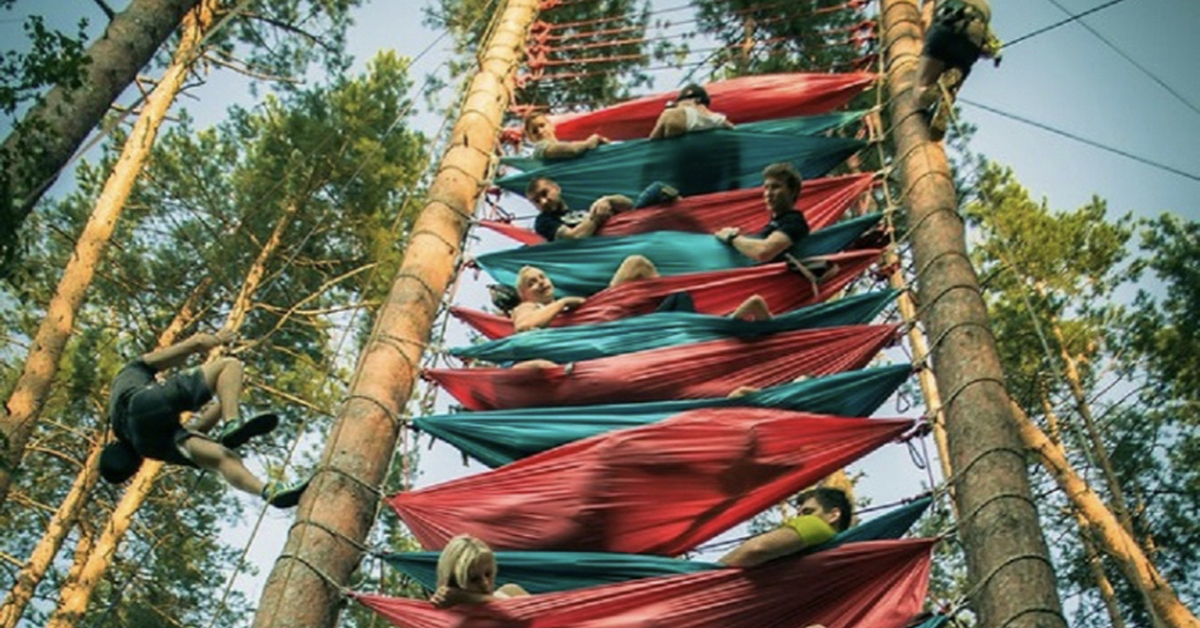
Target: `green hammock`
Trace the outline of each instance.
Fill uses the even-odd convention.
[[[452,355],[462,358],[487,360],[492,362],[519,361],[539,358],[563,363],[729,337],[752,337],[799,329],[864,324],[875,318],[897,293],[894,289],[861,294],[779,315],[768,321],[748,321],[695,313],[663,312],[598,324],[541,329],[517,334],[504,338],[450,350]]]
[[[681,574],[724,568],[721,564],[648,555],[592,552],[557,552],[497,551],[498,581],[517,583],[533,594],[576,589],[642,578]],[[901,538],[932,503],[932,498],[925,497],[842,532],[826,543],[812,549],[816,552],[834,548],[846,543]],[[439,552],[407,552],[386,554],[382,557],[393,567],[416,580],[427,590],[436,590],[436,568]]]
[[[848,111],[821,115],[784,118],[739,124],[735,130],[741,133],[765,133],[795,136],[816,136],[859,120],[865,115],[866,111]],[[610,154],[615,155],[637,154],[643,152],[652,151],[656,143],[661,144],[661,140],[636,139],[605,145],[587,153],[578,159],[603,157],[607,159]],[[531,157],[510,156],[501,158],[501,163],[526,172],[552,165],[563,164],[566,160],[544,160]]]
[[[771,387],[735,399],[723,398],[676,400],[659,402],[562,407],[529,408],[445,414],[414,418],[414,423],[417,428],[449,443],[464,453],[494,468],[557,446],[609,431],[654,423],[688,410],[707,407],[748,406],[812,412],[847,417],[869,417],[911,374],[911,364],[898,364],[849,372]]]
[[[610,194],[621,194],[634,198],[651,183],[658,181],[672,184],[684,197],[762,185],[762,171],[767,165],[778,162],[791,162],[805,179],[820,177],[865,146],[865,142],[856,139],[798,136],[781,133],[761,133],[733,129],[692,133],[666,140],[614,144],[592,151],[584,158],[554,162],[539,168],[499,178],[495,185],[522,196],[530,181],[537,177],[549,177],[562,188],[562,197],[568,206],[584,210],[597,198]]]
[[[644,255],[654,263],[661,277],[750,266],[757,263],[711,235],[668,231],[658,231],[627,236],[564,240],[533,246],[520,247],[481,255],[475,261],[499,283],[515,286],[517,273],[525,265],[536,266],[548,275],[554,283],[557,296],[588,296],[606,288],[615,272],[628,256],[636,254]],[[789,253],[798,259],[836,253],[844,249],[879,221],[882,214],[874,213],[836,224],[813,233],[796,244]]]

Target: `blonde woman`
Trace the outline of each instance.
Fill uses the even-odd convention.
[[[429,600],[437,607],[446,608],[463,604],[479,604],[497,600],[530,595],[521,586],[509,583],[496,589],[495,582],[497,570],[496,560],[493,551],[482,541],[469,535],[463,534],[452,538],[441,552],[437,566],[437,589]]]

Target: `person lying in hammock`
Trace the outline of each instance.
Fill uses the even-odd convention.
[[[695,84],[689,84],[683,88],[674,102],[668,103],[667,107],[660,115],[649,137],[651,140],[676,137],[691,132],[722,128],[731,129],[735,127],[724,114],[716,113],[709,109],[711,102],[709,96],[704,88]]]
[[[534,204],[539,213],[535,221],[534,230],[547,241],[566,239],[580,239],[592,237],[612,214],[657,204],[671,202],[679,198],[679,190],[659,182],[654,182],[641,193],[636,201],[619,194],[603,196],[595,201],[587,211],[571,210],[562,197],[560,186],[548,177],[537,177],[530,181],[526,189],[526,198]]]
[[[436,568],[437,588],[430,598],[430,602],[441,609],[463,604],[480,604],[495,600],[531,595],[517,584],[510,583],[497,588],[495,584],[497,565],[494,553],[483,541],[469,535],[463,534],[452,538],[441,552]]]
[[[239,399],[242,387],[243,364],[235,358],[223,357],[167,377],[160,382],[155,377],[162,371],[182,365],[190,355],[204,353],[233,341],[236,334],[230,329],[223,329],[214,334],[200,333],[174,345],[145,354],[124,366],[112,383],[108,406],[108,415],[116,440],[105,446],[100,459],[100,475],[111,484],[122,484],[137,472],[145,459],[215,471],[234,488],[261,497],[274,507],[289,508],[297,505],[308,481],[289,485],[281,482],[264,482],[248,470],[234,451],[254,437],[267,434],[278,425],[279,417],[272,413],[260,414],[244,421],[239,420]],[[201,414],[189,430],[180,421],[182,412],[197,412]],[[227,426],[215,439],[206,435],[222,418]],[[208,404],[216,395],[217,403]]]
[[[533,158],[545,161],[551,161],[569,159],[579,157],[592,150],[611,141],[607,138],[593,133],[588,139],[579,141],[561,141],[556,136],[554,125],[544,112],[533,112],[524,118],[524,129],[526,138],[534,145]]]
[[[770,164],[764,170],[763,196],[765,207],[771,217],[768,225],[756,235],[745,235],[736,227],[725,227],[713,233],[715,237],[744,255],[760,263],[783,260],[787,251],[809,234],[809,226],[803,214],[795,209],[801,191],[802,177],[789,162]]]
[[[920,61],[914,93],[919,107],[929,118],[931,141],[939,141],[944,137],[955,98],[975,62],[982,56],[993,59],[995,65],[999,67],[1001,43],[990,28],[991,10],[987,0],[938,0],[932,23],[926,34]]]
[[[835,488],[821,487],[797,494],[798,514],[785,520],[779,528],[751,538],[739,545],[719,560],[721,564],[733,567],[751,567],[825,543],[849,527],[853,514],[852,507],[845,492]]]

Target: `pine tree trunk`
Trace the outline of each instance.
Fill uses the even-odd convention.
[[[1013,403],[1012,420],[1018,429],[1025,446],[1037,453],[1044,468],[1055,480],[1081,516],[1088,529],[1083,532],[1096,540],[1103,551],[1115,560],[1125,577],[1137,588],[1145,592],[1159,620],[1171,628],[1200,628],[1200,622],[1182,602],[1133,538],[1124,528],[1103,501],[1075,471],[1057,446],[1046,436],[1019,406]]]
[[[89,63],[82,88],[74,89],[59,86],[52,89],[39,104],[29,111],[0,147],[0,215],[0,260],[11,260],[15,252],[15,232],[48,187],[52,184],[78,147],[102,119],[112,103],[150,61],[187,12],[196,6],[199,0],[133,0],[125,10],[113,18],[100,38],[88,50]]]
[[[207,0],[184,20],[184,33],[171,65],[147,100],[142,114],[135,125],[83,231],[76,242],[74,253],[66,267],[32,343],[21,374],[5,406],[6,413],[0,417],[0,434],[4,449],[0,460],[0,505],[4,502],[50,388],[66,343],[72,332],[77,312],[89,287],[127,200],[150,152],[159,128],[182,86],[201,46],[203,33],[212,25],[214,0]]]
[[[49,523],[45,534],[31,553],[0,608],[0,628],[15,628],[25,608],[61,547],[70,530],[75,524],[99,478],[98,462],[106,434],[102,434],[93,445],[83,468]],[[193,322],[197,302],[209,284],[207,279],[199,283],[159,337],[158,348],[163,348],[173,343],[183,330]],[[77,550],[75,574],[67,579],[68,583],[76,581],[90,551],[91,545],[90,540],[82,543]],[[90,539],[90,535],[81,533],[81,539]]]
[[[1065,627],[1054,574],[1028,477],[1020,439],[1014,428],[1003,372],[977,279],[967,255],[963,220],[957,213],[957,198],[943,147],[928,140],[928,131],[911,92],[922,47],[922,19],[916,0],[881,0],[880,8],[893,144],[905,195],[899,202],[908,209],[921,320],[931,341],[931,356],[939,391],[943,394],[947,444],[953,469],[960,538],[966,555],[973,607],[983,628],[1009,626]]]
[[[378,510],[379,496],[401,430],[405,405],[412,393],[420,359],[454,269],[477,200],[485,187],[503,116],[510,99],[519,60],[529,28],[538,11],[538,0],[507,0],[493,32],[480,46],[480,69],[469,86],[447,150],[441,160],[425,206],[412,229],[401,267],[395,278],[388,298],[377,315],[374,329],[360,357],[350,391],[328,439],[311,486],[302,499],[287,542],[268,579],[253,625],[257,628],[310,628],[334,626],[342,602],[339,590],[330,585],[345,586],[363,554],[362,549]]]
[[[95,587],[107,569],[125,534],[131,526],[136,512],[148,497],[163,464],[157,461],[146,460],[115,509],[76,581],[63,588],[59,604],[45,628],[71,628],[84,614]],[[270,236],[246,274],[238,296],[231,306],[225,326],[236,330],[249,310],[253,295],[260,286],[268,263],[283,242],[283,236],[300,205],[292,202],[277,222]],[[166,345],[172,344],[176,338],[167,338]]]

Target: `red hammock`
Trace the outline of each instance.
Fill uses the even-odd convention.
[[[764,206],[762,188],[758,187],[685,198],[669,206],[657,206],[618,214],[605,223],[597,235],[616,236],[667,230],[701,233],[709,233],[728,226],[738,227],[744,232],[758,232],[766,226],[768,214]],[[822,229],[836,222],[854,201],[870,188],[874,174],[863,174],[826,178],[804,181],[798,209],[803,212],[812,230]],[[527,245],[545,243],[544,239],[534,231],[503,222],[482,220],[481,225]]]
[[[532,596],[437,611],[428,602],[357,593],[352,596],[400,628],[684,628],[803,628],[817,623],[832,628],[901,628],[922,609],[927,587],[932,539],[860,542],[803,557],[783,559],[752,569],[724,569],[626,582],[605,586]]]
[[[742,77],[706,85],[713,110],[724,114],[735,124],[780,118],[822,114],[841,107],[875,81],[875,75],[867,73],[828,74],[791,73]],[[648,137],[665,104],[677,96],[677,91],[644,97],[595,111],[551,116],[559,140],[583,140],[595,132],[614,140],[644,138]]]
[[[725,396],[740,386],[769,387],[802,376],[824,375],[862,368],[895,337],[897,325],[857,325],[785,332],[753,340],[731,338],[618,355],[574,363],[568,375],[566,367],[433,369],[424,371],[424,376],[438,383],[471,411],[528,407],[586,405]]]
[[[895,438],[913,425],[911,420],[852,419],[770,409],[738,407],[701,409],[684,412],[655,424],[603,434],[570,443],[494,470],[390,497],[389,502],[425,549],[441,549],[454,535],[468,532],[496,549],[624,552],[672,556],[687,552]]]
[[[866,249],[822,257],[838,265],[838,270],[818,286],[819,292],[814,295],[811,282],[782,263],[770,264],[727,270],[671,276],[628,283],[618,287],[604,290],[590,297],[578,310],[556,316],[549,326],[556,327],[612,321],[632,316],[651,313],[666,296],[675,292],[686,291],[692,296],[698,312],[719,315],[728,315],[751,295],[758,294],[766,300],[772,312],[782,313],[826,300],[839,292],[877,261],[882,251],[878,249]],[[465,308],[451,307],[452,314],[493,340],[514,334],[511,318]]]

